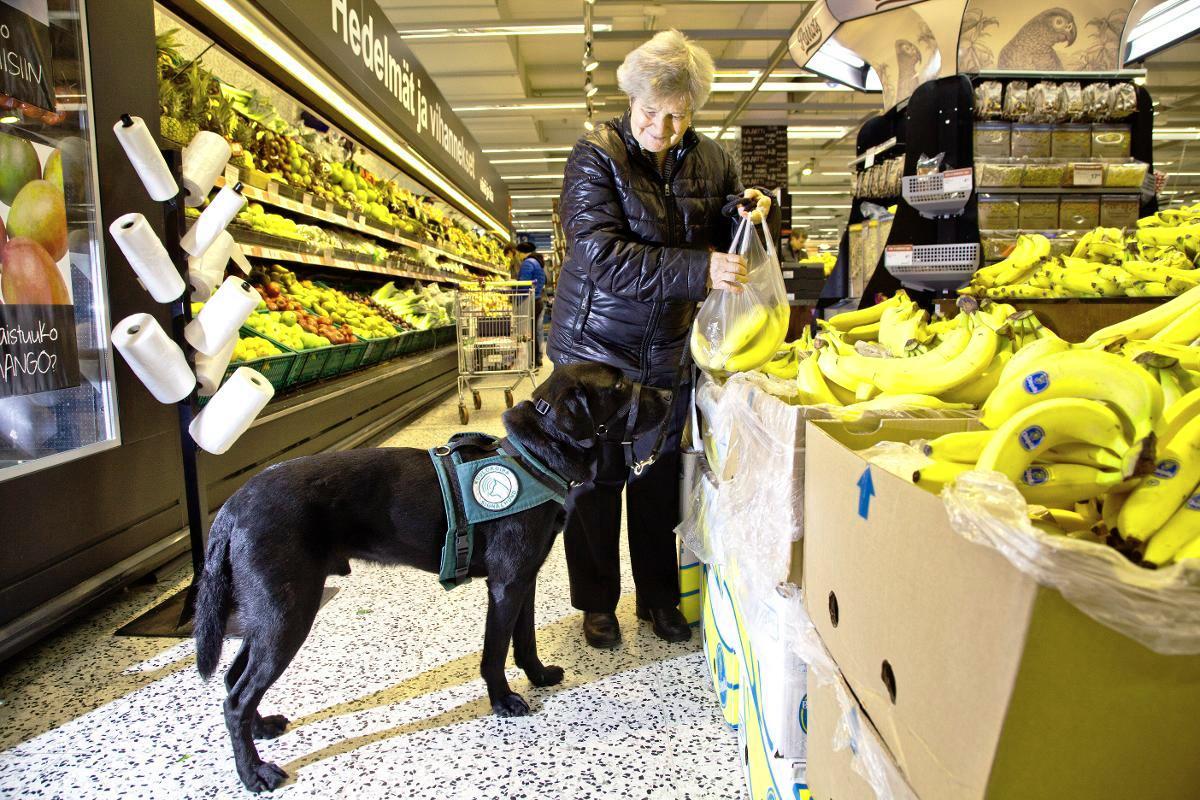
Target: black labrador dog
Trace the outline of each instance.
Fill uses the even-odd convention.
[[[253,739],[280,736],[289,722],[284,717],[259,715],[260,700],[292,660],[311,630],[327,575],[349,575],[349,559],[410,566],[438,574],[447,523],[438,477],[427,450],[411,448],[374,448],[314,455],[280,463],[255,476],[226,502],[213,522],[194,615],[198,671],[207,679],[216,670],[228,616],[235,608],[245,636],[225,678],[228,691],[223,710],[240,779],[253,793],[276,788],[288,777],[276,764],[262,762]],[[488,603],[481,669],[493,711],[500,716],[525,716],[529,706],[507,683],[504,668],[511,640],[517,665],[535,686],[553,686],[563,679],[563,669],[541,663],[536,650],[534,613],[535,579],[565,519],[562,506],[551,502],[478,526],[469,575],[487,577]],[[602,440],[609,438],[608,429],[624,430],[635,387],[618,369],[593,363],[558,367],[534,393],[534,401],[522,401],[502,416],[507,433],[567,482],[582,482],[591,477]],[[668,412],[668,394],[645,389],[641,394],[633,437],[657,430]]]

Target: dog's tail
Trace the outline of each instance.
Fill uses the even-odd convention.
[[[197,653],[197,669],[205,680],[209,679],[215,670],[220,657],[223,639],[232,599],[232,575],[229,557],[230,538],[233,526],[233,514],[224,510],[215,517],[210,533],[203,572],[200,577],[194,617],[194,635]]]

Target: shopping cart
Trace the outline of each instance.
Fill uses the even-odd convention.
[[[470,392],[475,410],[482,407],[481,389],[503,389],[507,408],[513,405],[513,391],[525,377],[535,386],[533,327],[534,293],[532,281],[496,281],[479,284],[463,284],[457,293],[455,305],[459,362],[458,391],[460,420],[464,425],[470,420],[465,393]]]

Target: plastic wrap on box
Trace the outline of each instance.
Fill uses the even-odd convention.
[[[777,589],[779,595],[774,604],[788,609],[780,615],[789,628],[784,635],[796,655],[806,664],[809,693],[815,685],[834,686],[841,714],[837,724],[832,750],[837,751],[850,748],[853,770],[871,786],[879,800],[917,800],[916,795],[908,785],[891,755],[882,744],[872,737],[861,735],[860,711],[856,699],[848,694],[839,678],[840,670],[830,655],[804,607],[801,589],[786,584]]]
[[[1106,545],[1045,534],[1029,524],[1027,503],[1013,484],[998,472],[967,472],[942,491],[952,527],[967,540],[996,549],[1014,566],[1042,585],[1055,588],[1083,613],[1155,652],[1165,655],[1200,655],[1200,564],[1186,561],[1161,570],[1140,568]]]

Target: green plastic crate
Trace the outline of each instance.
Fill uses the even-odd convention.
[[[358,368],[363,365],[364,358],[370,346],[369,340],[360,340],[356,342],[342,347],[346,350],[346,355],[340,367],[340,372],[347,372]]]
[[[455,325],[451,324],[433,329],[435,339],[433,345],[439,347],[454,343],[455,339]]]
[[[365,346],[360,363],[356,366],[369,366],[380,362],[383,358],[387,348],[392,340],[397,337],[382,337],[380,338],[362,340]]]
[[[277,393],[287,388],[287,379],[294,361],[295,353],[287,351],[281,355],[264,357],[247,361],[230,362],[222,378],[222,386],[239,367],[248,367],[258,372],[271,383]],[[207,396],[198,396],[198,405],[202,408],[211,398]]]
[[[401,333],[396,336],[386,339],[384,349],[381,355],[380,361],[384,361],[392,359],[401,353],[401,349],[404,341],[405,334]]]
[[[435,333],[433,329],[429,329],[422,331],[414,331],[410,334],[413,336],[413,341],[409,352],[420,352],[433,348],[435,343]]]
[[[350,343],[350,345],[333,345],[329,354],[325,362],[320,371],[319,378],[324,379],[336,376],[347,369],[345,365],[349,356],[352,355],[352,349],[358,346]]]

